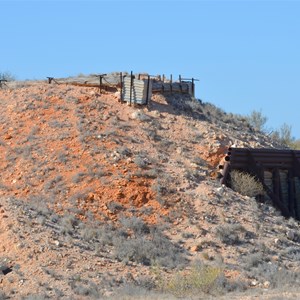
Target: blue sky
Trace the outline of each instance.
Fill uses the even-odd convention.
[[[1,41],[0,52],[0,72],[9,71],[19,79],[43,79],[47,76],[61,77],[72,75],[121,71],[147,72],[151,74],[172,74],[175,79],[180,74],[185,77],[194,77],[200,80],[196,86],[196,97],[214,104],[228,112],[246,115],[254,110],[261,111],[268,118],[267,125],[269,129],[278,129],[284,122],[292,127],[292,135],[300,139],[300,1],[248,1],[244,0],[236,1],[179,1],[173,0],[157,1],[113,1],[80,1],[12,0],[8,1],[0,0]]]

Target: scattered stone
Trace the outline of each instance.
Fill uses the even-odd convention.
[[[295,235],[294,231],[290,230],[286,232],[286,235],[288,239],[293,240],[295,239]]]
[[[145,121],[149,121],[150,119],[151,118],[142,112],[142,111],[137,110],[133,112],[130,116],[131,119],[135,120],[139,120],[144,122]]]
[[[54,243],[57,247],[60,247],[61,245],[61,243],[57,240],[55,240]]]
[[[254,286],[253,287],[258,285],[258,281],[254,280],[250,282],[250,286]]]
[[[198,252],[199,250],[199,246],[197,245],[195,245],[191,247],[190,250],[192,252]]]

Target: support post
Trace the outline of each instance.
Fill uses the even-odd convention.
[[[195,96],[194,93],[194,78],[192,78],[192,96],[194,97]]]
[[[103,77],[104,77],[108,74],[101,74],[96,76],[99,77],[99,89],[101,95],[102,89],[102,81]]]
[[[121,88],[120,93],[120,102],[123,102],[123,79],[122,72],[120,72],[120,90]]]
[[[147,86],[147,92],[146,101],[146,105],[148,105],[149,101],[149,96],[150,82],[150,75],[148,75]]]
[[[289,204],[289,211],[292,217],[295,218],[296,214],[296,209],[297,209],[296,205],[295,190],[294,177],[293,170],[291,169],[289,170],[288,171],[288,186]]]
[[[131,70],[130,83],[130,105],[131,107],[132,99],[132,95],[133,81],[133,73]]]
[[[179,81],[180,91],[182,94],[182,82],[181,75],[179,75]]]
[[[48,84],[52,84],[51,83],[54,78],[52,77],[47,77],[48,79]]]

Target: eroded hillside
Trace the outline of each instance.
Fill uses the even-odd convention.
[[[245,295],[265,292],[269,295],[272,289],[276,294],[281,286],[293,286],[297,281],[300,234],[298,222],[284,220],[269,203],[257,203],[254,199],[240,195],[221,185],[216,177],[216,170],[228,147],[233,144],[240,147],[273,147],[268,138],[250,128],[245,118],[225,113],[213,106],[180,94],[167,95],[155,94],[148,107],[135,107],[119,102],[118,93],[99,92],[96,88],[51,84],[36,82],[13,83],[7,88],[0,90],[0,167],[1,171],[0,186],[1,199],[0,244],[0,283],[4,297],[19,298],[37,294],[43,297],[72,299],[112,297],[120,292],[124,297],[132,293],[137,297],[175,297],[203,293],[203,297],[241,292]],[[172,282],[173,275],[184,270],[186,275],[201,260],[213,275],[209,282],[189,291],[183,285],[180,292],[171,288],[162,278],[168,278]]]

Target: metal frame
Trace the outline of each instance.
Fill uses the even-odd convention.
[[[260,181],[269,197],[271,198],[275,206],[279,208],[284,216],[288,217],[291,216],[300,219],[300,199],[297,199],[295,191],[295,178],[300,178],[300,150],[289,150],[267,149],[263,148],[259,149],[247,148],[229,148],[226,156],[224,165],[218,166],[221,170],[222,176],[221,183],[230,186],[229,180],[230,176],[230,171],[237,169],[247,172],[257,177]],[[272,170],[273,186],[273,191],[265,184],[264,172]],[[282,184],[287,184],[288,196],[287,204],[283,196]],[[287,172],[287,178],[285,182],[281,182],[280,176],[283,172]]]

